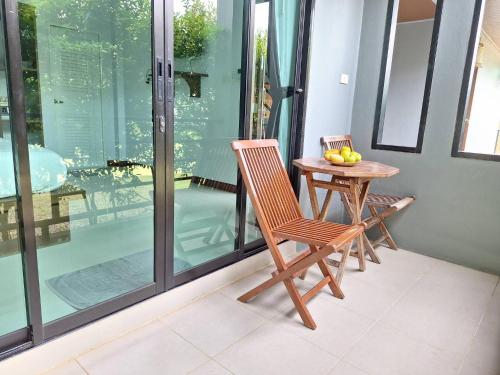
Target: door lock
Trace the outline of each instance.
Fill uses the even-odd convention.
[[[165,116],[161,115],[159,116],[158,117],[158,129],[160,133],[165,133],[166,129],[166,123]]]

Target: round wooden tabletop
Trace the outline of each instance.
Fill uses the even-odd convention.
[[[362,178],[386,178],[398,174],[400,170],[397,168],[380,163],[371,161],[361,161],[359,164],[349,167],[336,166],[331,164],[323,158],[303,158],[294,160],[293,163],[296,167],[303,171],[310,172],[315,172],[339,176],[345,177]]]

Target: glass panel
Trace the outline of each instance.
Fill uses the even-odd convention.
[[[4,37],[2,28],[0,32],[0,297],[0,336],[17,330],[27,326],[23,272],[20,244],[20,237],[17,202],[17,193],[13,157],[13,150],[9,110],[8,91]]]
[[[174,0],[175,113],[174,141],[175,195],[174,271],[178,273],[234,251],[236,234],[236,194],[237,164],[229,142],[239,137],[240,95],[244,1],[220,0]]]
[[[27,0],[19,4],[22,50],[31,171],[38,254],[43,322],[48,322],[153,283],[154,215],[153,195],[154,191],[153,173],[154,161],[152,121],[151,42],[151,2],[147,0],[132,2],[115,0],[61,1]]]
[[[436,9],[436,3],[431,1],[421,2],[418,13],[408,1],[401,1],[398,10],[394,44],[392,57],[388,56],[387,60],[384,64],[390,65],[389,82],[386,93],[378,93],[387,96],[385,107],[385,117],[380,119],[376,144],[416,148],[419,136],[421,121],[423,113],[427,108],[423,106],[425,91],[429,69],[429,61]]]
[[[461,138],[458,151],[470,153],[493,155],[500,155],[500,112],[497,106],[500,95],[500,86],[498,80],[498,76],[500,69],[500,24],[497,17],[497,4],[490,0],[486,2],[482,23],[480,29],[480,35],[476,50],[475,58],[470,73],[470,85],[468,101],[465,112]]]
[[[273,138],[278,139],[283,160],[287,166],[293,98],[295,72],[299,1],[281,0],[265,0],[257,3],[255,7],[254,47],[254,54],[253,61],[254,65],[253,88],[250,139],[265,139]],[[249,243],[262,237],[249,199],[247,199],[247,215],[245,237],[245,243]]]

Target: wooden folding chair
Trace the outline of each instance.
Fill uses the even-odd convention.
[[[278,149],[278,142],[274,140],[232,141],[232,147],[235,152],[247,191],[253,205],[257,219],[276,266],[271,278],[237,299],[242,302],[247,302],[265,290],[280,282],[283,282],[305,326],[315,330],[316,325],[305,304],[324,287],[328,284],[334,296],[340,298],[344,297],[337,280],[325,262],[325,258],[332,253],[338,251],[345,245],[350,243],[363,232],[365,225],[348,225],[305,219],[293,190]],[[307,293],[301,296],[293,280],[313,264],[318,264],[324,278]],[[290,261],[285,261],[277,245],[281,240],[290,240],[308,244],[309,248]],[[341,259],[344,265],[349,256],[349,251],[345,251]]]
[[[397,250],[398,248],[388,229],[384,223],[384,219],[390,216],[413,203],[415,200],[415,196],[407,196],[403,197],[391,195],[368,193],[365,203],[372,215],[363,221],[366,225],[367,230],[378,224],[382,236],[376,240],[371,242],[373,247],[386,242],[391,249]],[[353,148],[352,136],[348,135],[340,136],[326,136],[321,138],[321,144],[324,150],[335,149],[340,149],[345,146]],[[347,208],[347,204],[350,197],[345,193],[341,193],[341,197],[344,204]],[[350,214],[349,209],[345,210]]]

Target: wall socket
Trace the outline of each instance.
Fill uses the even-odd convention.
[[[349,84],[349,75],[344,73],[342,75],[341,73],[340,80],[340,84],[347,85]]]

